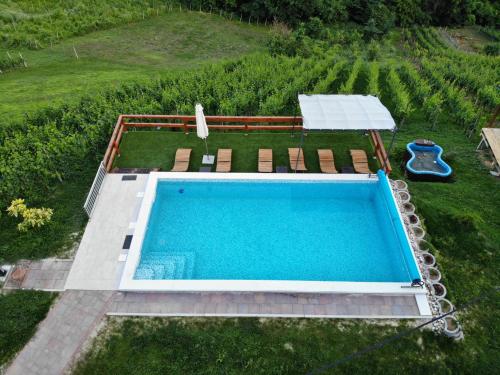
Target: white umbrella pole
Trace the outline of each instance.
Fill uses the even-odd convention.
[[[206,138],[205,137],[204,142],[205,140],[206,152],[207,157],[209,154],[207,142]]]

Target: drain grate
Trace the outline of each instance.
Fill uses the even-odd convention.
[[[122,176],[122,181],[132,181],[137,179],[137,175],[126,175]]]
[[[126,235],[123,245],[122,249],[130,249],[131,242],[133,237],[133,235]]]

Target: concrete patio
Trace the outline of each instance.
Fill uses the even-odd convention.
[[[122,180],[123,174],[108,174],[105,178],[91,218],[88,223],[64,289],[91,290],[117,290],[124,263],[119,256],[126,255],[126,251],[122,249],[125,236],[133,231],[130,224],[137,215],[142,198],[138,193],[143,192],[148,174],[137,174],[135,180]]]

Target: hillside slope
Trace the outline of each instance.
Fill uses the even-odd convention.
[[[49,105],[72,101],[84,94],[111,87],[115,87],[126,81],[156,78],[165,70],[190,68],[220,59],[238,57],[245,54],[264,49],[268,33],[266,28],[228,20],[207,13],[174,11],[142,21],[103,31],[94,32],[83,36],[68,39],[55,46],[36,51],[23,50],[22,53],[28,64],[28,68],[20,68],[0,75],[0,120],[21,119],[24,113]]]

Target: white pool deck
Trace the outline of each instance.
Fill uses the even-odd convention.
[[[138,193],[143,192],[149,175],[139,173],[135,181],[122,181],[122,174],[108,174],[105,178],[91,218],[88,223],[65,285],[65,289],[92,290],[117,290],[123,269],[126,252],[122,248],[125,236],[131,232],[130,223],[137,214],[143,197],[138,197]]]
[[[88,223],[65,285],[65,289],[86,290],[100,290],[121,291],[129,295],[154,291],[146,287],[142,290],[127,291],[119,285],[123,280],[125,262],[131,258],[128,250],[122,250],[124,239],[127,234],[134,234],[134,239],[138,238],[136,224],[139,219],[142,203],[150,175],[144,174],[137,174],[137,179],[130,181],[122,181],[122,174],[108,174],[105,178],[91,218]],[[381,289],[378,291],[380,298],[385,298],[386,304],[391,305],[390,301],[393,295],[395,303],[403,296],[412,299],[419,312],[414,311],[403,314],[399,313],[383,314],[367,314],[366,317],[396,317],[401,318],[430,317],[431,313],[424,290],[417,293],[413,290],[399,289],[396,294],[391,286],[388,290]],[[220,295],[222,293],[240,293],[244,291],[233,281],[224,281],[226,285],[231,284],[236,287],[234,291],[208,287],[202,294]],[[290,293],[326,293],[327,289],[316,288],[311,284],[312,289],[299,287]],[[347,288],[340,288],[337,295],[363,295],[358,290]],[[192,173],[200,178],[206,178],[211,174],[215,178],[222,178],[221,174]],[[197,292],[193,290],[180,288],[176,292],[179,297],[187,292]],[[274,175],[270,178],[281,179],[286,176],[298,176],[287,178],[299,178],[299,176],[291,174],[285,175]],[[156,291],[172,296],[176,294],[168,290]],[[256,293],[265,293],[265,289],[249,291]],[[232,173],[233,178],[242,178],[238,174]],[[206,315],[213,312],[205,311],[202,315]],[[195,310],[188,315],[197,315]],[[377,298],[377,294],[372,292],[373,298]],[[131,252],[135,241],[132,240]],[[189,173],[181,174],[185,178]],[[335,294],[335,289],[328,292]],[[190,283],[188,279],[184,282]],[[279,288],[275,292],[280,292]]]

